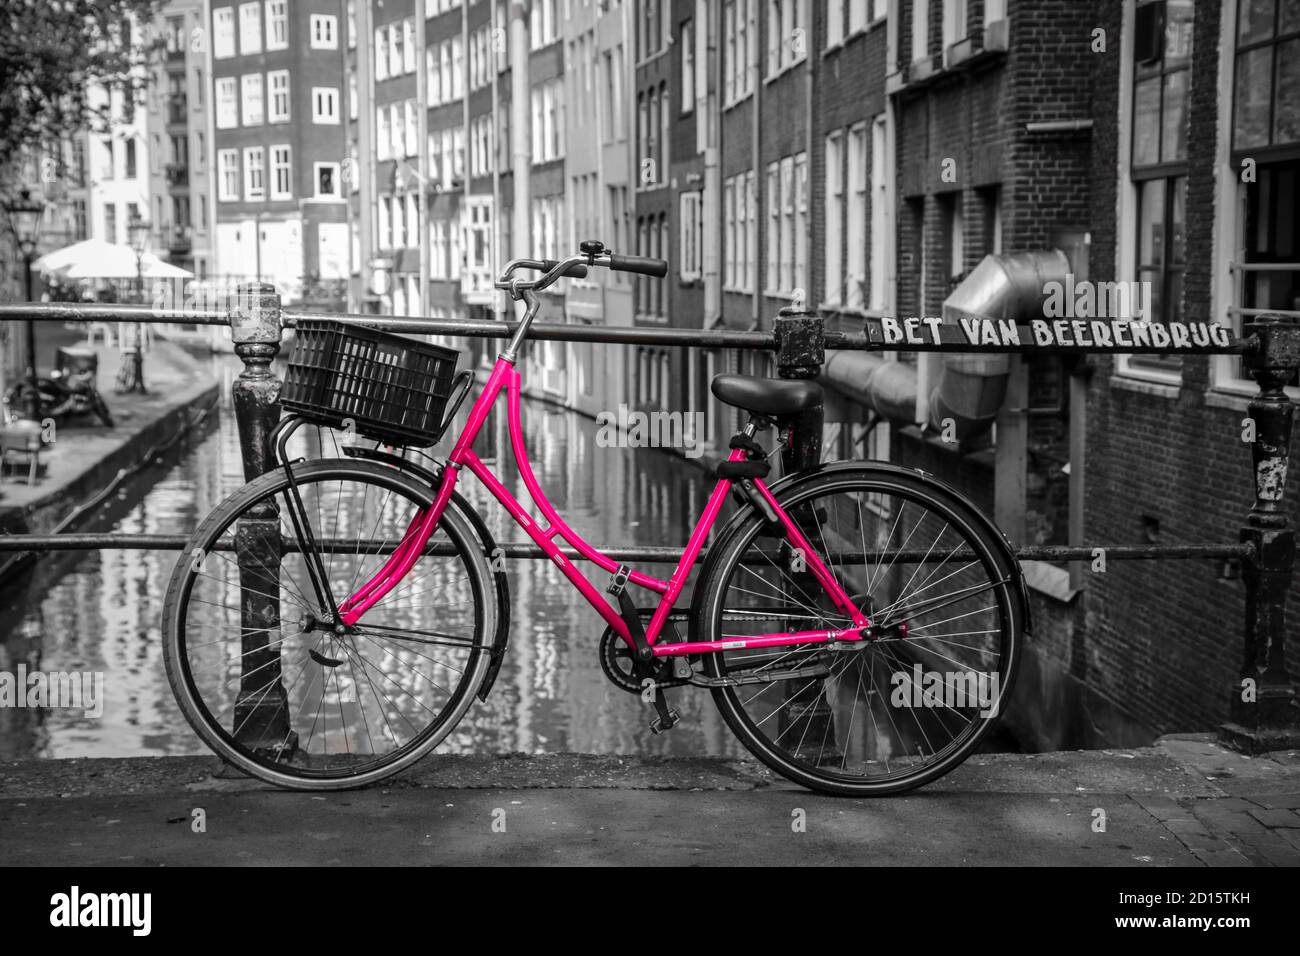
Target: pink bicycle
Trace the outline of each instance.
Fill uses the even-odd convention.
[[[925,473],[882,463],[838,461],[767,484],[770,457],[787,441],[798,414],[823,400],[817,383],[722,375],[711,383],[715,397],[747,413],[689,541],[668,580],[625,567],[586,542],[551,505],[532,472],[525,446],[517,359],[540,307],[539,291],[598,266],[662,278],[666,262],[613,254],[595,240],[564,261],[514,259],[496,285],[527,308],[472,406],[449,455],[420,464],[409,451],[437,444],[473,384],[472,372],[455,373],[457,351],[362,326],[322,320],[300,322],[281,401],[286,412],[272,438],[278,465],[227,498],[196,529],[170,580],[164,615],[166,669],[177,700],[197,734],[227,762],[274,785],[316,790],[361,786],[399,772],[427,754],[451,733],[476,698],[486,699],[507,648],[510,612],[507,577],[486,525],[456,489],[465,474],[476,476],[607,625],[597,649],[606,676],[653,707],[652,730],[665,732],[679,720],[670,698],[682,687],[708,688],[733,732],[767,767],[809,788],[841,795],[890,795],[931,781],[961,763],[990,731],[1013,683],[1028,612],[1019,567],[1005,538],[969,501]],[[514,462],[540,517],[531,515],[474,450],[475,441],[503,391]],[[343,433],[375,440],[373,446],[345,439],[332,457],[290,460],[286,444],[303,423],[315,426],[322,448]],[[775,425],[782,440],[771,450],[756,439]],[[581,560],[606,578],[597,585],[578,565]]]

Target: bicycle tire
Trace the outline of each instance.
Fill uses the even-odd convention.
[[[841,466],[792,478],[773,492],[784,511],[791,513],[831,492],[852,490],[892,495],[930,509],[954,526],[989,580],[989,589],[996,599],[997,640],[1002,651],[997,669],[1000,702],[1008,700],[1014,686],[1026,616],[1019,568],[989,522],[959,493],[921,473],[863,463],[859,466]],[[837,796],[888,796],[914,789],[949,773],[976,750],[996,723],[996,719],[986,720],[966,733],[938,758],[909,771],[881,774],[879,779],[856,777],[790,751],[760,725],[773,715],[757,721],[740,696],[753,690],[734,687],[713,687],[713,698],[729,727],[751,753],[775,772],[809,789]],[[763,518],[754,512],[735,521],[711,550],[692,603],[696,640],[722,640],[734,635],[722,633],[728,605],[737,603],[731,580],[767,525]],[[746,652],[727,651],[702,655],[705,675],[721,679],[734,671],[727,664]],[[822,645],[802,650],[780,649],[791,662],[826,658],[830,652]],[[865,694],[861,684],[848,693],[854,698],[854,714],[860,697],[867,697],[866,708],[879,705],[870,699],[875,687],[873,674]],[[835,725],[836,710],[827,691],[827,731]],[[901,652],[907,641],[893,644],[890,653]],[[868,644],[859,654],[874,653],[877,647]],[[798,717],[810,721],[809,707]],[[857,658],[859,669],[870,658]],[[907,649],[909,655],[928,651]]]
[[[187,653],[188,609],[196,575],[193,556],[214,553],[214,544],[242,518],[266,516],[249,514],[250,510],[278,496],[284,501],[289,482],[284,468],[277,468],[242,487],[218,505],[196,529],[173,572],[164,604],[163,622],[165,666],[172,691],[189,724],[208,747],[233,766],[275,786],[303,790],[336,790],[365,786],[401,772],[436,748],[463,718],[487,673],[498,605],[493,577],[473,527],[451,507],[444,514],[436,531],[444,534],[468,573],[468,590],[472,598],[474,640],[460,678],[437,718],[391,756],[358,773],[336,774],[327,769],[309,772],[239,744],[206,704],[196,686]],[[403,496],[415,507],[428,507],[433,501],[433,489],[404,472],[375,462],[328,460],[292,465],[295,480],[301,489],[326,481],[359,481]],[[282,532],[289,526],[282,509]]]

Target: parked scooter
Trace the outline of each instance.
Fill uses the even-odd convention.
[[[34,408],[37,421],[49,419],[60,421],[92,413],[106,427],[112,428],[114,424],[110,411],[96,387],[97,357],[93,351],[86,349],[60,348],[50,377],[37,377],[34,383],[26,379],[20,380],[6,392],[4,400],[11,413],[23,414]]]

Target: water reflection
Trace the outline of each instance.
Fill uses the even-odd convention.
[[[0,670],[13,672],[21,661],[31,671],[104,670],[106,705],[102,717],[93,721],[72,710],[0,709],[0,758],[162,755],[206,752],[174,704],[164,671],[159,636],[164,591],[177,555],[169,552],[111,551],[46,557],[0,597],[6,627],[0,649]],[[580,752],[732,755],[741,752],[705,692],[679,690],[673,702],[685,718],[669,735],[649,734],[650,707],[605,680],[595,650],[604,624],[549,561],[508,561],[512,592],[511,648],[488,703],[476,703],[441,750],[461,752]],[[610,545],[683,544],[709,490],[705,473],[658,451],[598,448],[595,423],[539,402],[526,406],[526,435],[536,475],[572,526],[594,543]],[[227,393],[204,433],[168,465],[141,476],[92,527],[134,533],[187,533],[226,494],[243,484],[236,428]],[[520,541],[522,532],[471,477],[460,488],[479,507],[498,541]],[[479,444],[480,455],[501,460],[500,474],[517,498],[527,493],[509,465],[509,438],[500,420],[493,420]],[[213,359],[227,387],[238,366],[230,359]]]

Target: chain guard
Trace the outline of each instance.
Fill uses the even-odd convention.
[[[635,662],[633,653],[624,640],[608,626],[602,635],[599,644],[599,657],[602,670],[608,680],[620,689],[638,696],[642,690],[639,679],[635,673]]]

